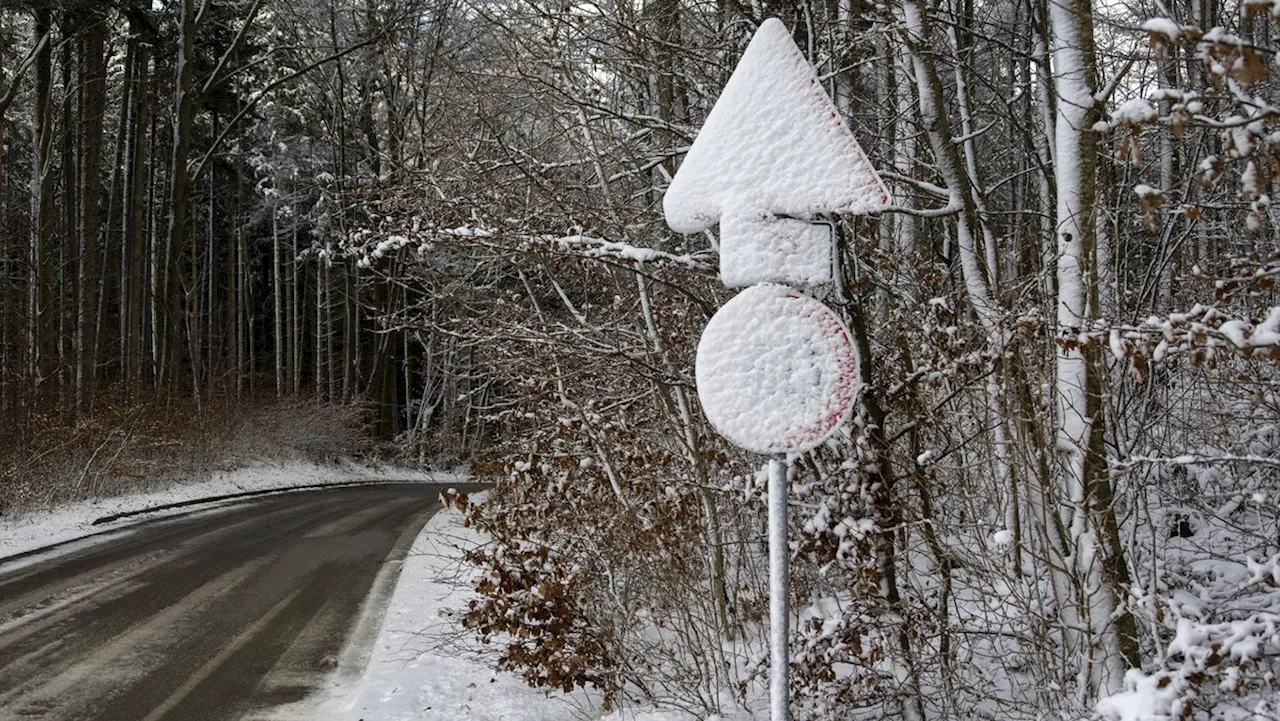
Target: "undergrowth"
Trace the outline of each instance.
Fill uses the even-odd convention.
[[[91,412],[74,421],[54,411],[33,411],[22,423],[0,424],[0,514],[83,499],[158,489],[177,483],[204,480],[212,473],[264,463],[297,461],[329,463],[345,458],[361,458],[377,450],[370,439],[367,409],[359,405],[340,405],[307,398],[221,398],[198,405],[189,400],[101,398]]]

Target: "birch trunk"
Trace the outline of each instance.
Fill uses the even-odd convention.
[[[905,86],[913,81],[910,52],[904,48],[894,52],[893,62],[898,80],[894,85],[896,116],[900,122],[895,134],[894,161],[898,173],[909,177],[914,174],[916,161],[916,134],[902,119],[912,117],[914,98]],[[908,214],[900,214],[894,220],[894,245],[899,252],[913,255],[921,252],[917,245],[917,218]],[[905,208],[914,208],[914,200],[910,192],[903,189],[895,199],[895,204]]]
[[[1097,344],[1077,344],[1080,332],[1090,327],[1098,309],[1096,148],[1091,126],[1099,112],[1094,99],[1097,86],[1091,4],[1086,0],[1066,0],[1049,4],[1056,95],[1055,144],[1056,218],[1059,346],[1057,354],[1055,387],[1058,428],[1057,439],[1063,499],[1069,519],[1069,558],[1073,563],[1076,603],[1063,608],[1067,635],[1075,637],[1074,648],[1079,660],[1079,691],[1087,698],[1120,690],[1126,669],[1139,663],[1136,639],[1130,631],[1134,620],[1119,602],[1116,591],[1127,578],[1122,562],[1117,569],[1118,538],[1111,538],[1115,523],[1110,497],[1102,430],[1101,359]]]
[[[1173,214],[1166,207],[1161,209],[1160,241],[1156,260],[1158,264],[1157,289],[1153,311],[1158,312],[1172,307],[1173,264],[1172,257],[1174,250],[1172,227]],[[1175,152],[1172,132],[1160,132],[1159,189],[1165,193],[1172,192]],[[1161,88],[1173,87],[1177,66],[1176,61],[1171,57],[1159,59],[1157,63],[1158,81]],[[1167,100],[1160,100],[1159,109],[1162,117],[1168,117],[1171,103]],[[1176,52],[1175,48],[1165,48],[1164,52],[1171,54]]]

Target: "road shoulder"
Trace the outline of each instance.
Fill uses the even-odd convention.
[[[380,721],[431,721],[451,719],[471,719],[479,721],[561,721],[578,715],[592,716],[593,699],[585,694],[544,694],[525,685],[516,675],[491,670],[492,650],[481,648],[461,626],[460,620],[470,598],[473,570],[462,561],[463,554],[483,541],[474,530],[463,527],[459,511],[448,506],[430,518],[406,556],[370,656],[361,674],[336,673],[331,687],[307,704],[280,710],[280,720],[305,718],[338,721],[373,719]]]

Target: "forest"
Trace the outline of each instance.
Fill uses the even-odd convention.
[[[716,232],[677,235],[663,221],[662,196],[753,32],[768,17],[784,21],[894,197],[883,213],[841,218],[836,282],[812,291],[841,314],[855,338],[861,382],[851,423],[821,447],[794,457],[790,491],[793,711],[797,719],[1280,719],[1280,302],[1280,222],[1269,195],[1280,172],[1280,0],[1153,0],[1114,4],[1067,0],[4,0],[0,7],[0,512],[165,482],[269,452],[384,458],[471,473],[496,485],[484,504],[457,502],[490,541],[468,556],[481,573],[464,625],[532,686],[599,692],[606,706],[653,705],[707,718],[749,706],[768,674],[764,459],[732,448],[699,410],[692,363],[702,326],[733,293],[719,282]]]

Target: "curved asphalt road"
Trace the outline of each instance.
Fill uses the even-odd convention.
[[[45,561],[8,570],[0,559],[0,720],[190,721],[273,718],[270,709],[301,700],[315,691],[356,646],[370,646],[383,607],[397,578],[400,562],[428,517],[439,508],[439,487],[419,483],[353,487],[269,496],[211,511],[145,524],[123,536]],[[363,634],[351,633],[363,617]]]

